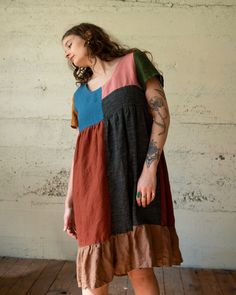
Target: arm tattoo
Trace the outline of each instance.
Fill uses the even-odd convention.
[[[157,143],[152,138],[151,141],[150,141],[148,150],[145,162],[146,162],[148,168],[149,166],[150,168],[151,163],[157,159],[159,161],[160,156],[161,152],[161,149],[157,147]]]
[[[161,120],[161,122],[158,122],[154,117],[153,119],[154,123],[159,126],[163,128],[163,131],[158,134],[159,135],[164,134],[166,131],[166,125],[164,120],[169,116],[169,113],[167,108],[166,108],[162,99],[163,98],[166,100],[165,96],[164,91],[158,89],[154,89],[157,90],[161,95],[161,97],[159,97],[155,96],[148,100],[148,103],[152,111],[158,112],[157,113]],[[160,107],[161,109],[163,106],[164,111],[166,112],[166,116],[163,116],[160,111]]]
[[[166,100],[165,92],[161,89],[156,89],[155,87],[154,91],[155,90]]]

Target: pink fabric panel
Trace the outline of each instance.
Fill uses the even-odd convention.
[[[139,84],[137,79],[135,65],[133,52],[131,52],[122,57],[122,58],[117,65],[115,70],[111,78],[102,88],[102,99],[104,98],[113,91],[121,87],[127,86],[130,85],[136,85],[140,87],[141,87]]]

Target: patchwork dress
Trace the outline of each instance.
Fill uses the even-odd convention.
[[[149,145],[153,119],[148,109],[147,101],[145,96],[146,82],[150,77],[156,76],[164,87],[164,78],[153,65],[145,53],[137,50],[127,54],[120,59],[110,79],[101,87],[93,91],[89,89],[87,84],[83,84],[73,93],[71,127],[78,129],[79,133],[76,143],[74,158],[72,196],[78,246],[76,262],[77,283],[80,288],[97,288],[112,281],[114,275],[119,276],[127,275],[128,271],[137,268],[179,265],[183,262],[175,226],[172,198],[165,156],[163,150],[159,161],[156,174],[157,180],[156,196],[152,202],[145,207],[139,207],[136,200],[137,184],[143,168]]]

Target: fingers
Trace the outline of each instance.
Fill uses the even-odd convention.
[[[152,202],[155,197],[155,192],[153,191],[149,191],[140,189],[137,191],[136,198],[136,199],[138,206],[146,207],[147,206]]]
[[[65,231],[69,236],[77,239],[76,229],[74,221],[71,219],[74,217],[70,216],[67,216],[65,213],[64,218],[64,224],[63,231]]]
[[[75,226],[68,226],[64,228],[64,230],[70,237],[77,238],[76,230]]]
[[[141,201],[141,205],[142,207],[146,207],[147,205],[147,195],[144,193],[142,193]]]
[[[76,239],[77,237],[76,233],[76,229],[73,227],[69,227],[67,230],[67,234],[72,237]]]
[[[68,224],[67,220],[65,221],[64,222],[64,226],[63,230],[66,231],[68,226]]]
[[[140,190],[138,190],[136,194],[136,199],[138,206],[141,206],[141,200],[142,194]]]
[[[152,202],[156,196],[155,191],[152,191],[151,193],[150,202]]]

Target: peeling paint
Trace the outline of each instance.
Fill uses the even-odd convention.
[[[44,92],[47,90],[47,86],[45,85],[38,85],[40,86],[36,86],[35,89],[39,89]]]
[[[216,160],[220,159],[221,160],[225,160],[225,159],[224,155],[220,154],[219,156],[215,158]]]
[[[34,194],[43,196],[47,195],[48,196],[61,197],[65,197],[66,193],[67,193],[70,171],[68,171],[64,169],[62,169],[51,179],[47,180],[45,184],[41,187],[35,190],[30,191],[30,193],[34,193]]]
[[[201,191],[198,192],[194,191],[190,191],[192,192],[187,192],[183,194],[183,200],[181,201],[186,202],[191,201],[195,202],[199,202],[206,201],[214,202],[215,198],[214,197],[210,199],[210,198],[204,195],[203,195]]]
[[[226,185],[231,185],[231,181],[232,181],[230,178],[225,176],[226,177],[222,177],[216,180],[216,184],[222,187]]]
[[[189,191],[181,194],[181,193],[178,194],[182,197],[177,198],[174,200],[173,201],[175,205],[175,208],[188,209],[192,209],[194,210],[200,208],[200,203],[202,209],[202,204],[205,203],[204,207],[206,206],[209,210],[210,208],[209,203],[213,204],[214,203],[217,201],[215,197],[211,195],[208,195],[208,196],[204,194],[200,191],[196,191],[192,190],[194,191]]]

